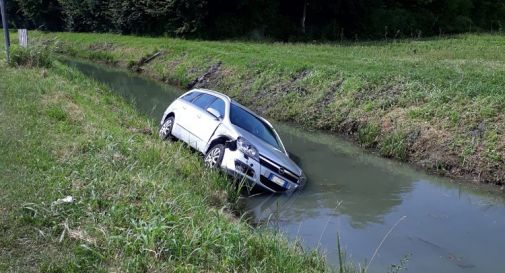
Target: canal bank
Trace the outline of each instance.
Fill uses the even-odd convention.
[[[307,188],[290,196],[263,195],[243,198],[242,202],[253,220],[282,232],[292,239],[300,239],[304,247],[310,249],[319,247],[326,253],[329,263],[338,265],[337,236],[353,261],[364,264],[373,254],[383,237],[398,220],[403,219],[384,242],[370,267],[370,272],[387,272],[392,264],[399,264],[404,256],[408,261],[406,265],[411,273],[429,272],[463,273],[468,272],[501,272],[505,270],[501,258],[505,245],[502,232],[505,228],[505,200],[494,188],[479,187],[426,174],[401,163],[373,156],[337,137],[323,133],[314,133],[278,122],[276,126],[286,146],[308,175]],[[75,67],[88,76],[108,85],[111,89],[133,103],[137,109],[157,122],[165,107],[182,92],[176,88],[159,84],[132,74],[81,61],[68,61],[69,65]]]
[[[384,157],[397,159],[438,174],[479,183],[503,184],[505,180],[505,80],[504,35],[461,35],[426,40],[410,39],[391,42],[365,42],[334,44],[307,44],[259,43],[239,41],[196,41],[176,39],[88,33],[47,33],[33,32],[33,37],[63,54],[114,65],[140,73],[158,81],[184,87],[203,87],[222,91],[264,116],[314,130],[322,130],[347,137],[357,144]]]

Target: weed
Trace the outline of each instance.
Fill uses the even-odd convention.
[[[359,143],[365,147],[374,147],[378,140],[379,135],[380,137],[381,130],[379,126],[375,124],[367,124],[367,125],[359,129],[358,130],[358,139]]]
[[[396,132],[392,134],[385,136],[385,139],[380,143],[379,148],[381,155],[386,157],[390,157],[399,159],[404,160],[407,158],[407,143],[405,134],[400,132]]]
[[[47,116],[59,121],[65,121],[68,117],[68,116],[65,110],[59,105],[51,105],[46,111]]]
[[[91,51],[87,53],[85,57],[91,60],[104,62],[108,64],[115,64],[116,62],[115,57],[111,54],[107,52],[99,51]]]
[[[338,273],[366,273],[365,269],[363,267],[362,269],[360,265],[355,265],[347,261],[346,253],[344,251],[341,245],[340,235],[338,233],[337,235],[337,252],[339,260],[339,262]]]
[[[52,59],[50,51],[46,48],[42,46],[37,45],[31,46],[27,48],[16,46],[11,47],[11,54],[10,65],[18,67],[22,66],[27,67],[38,67],[49,68],[52,64]]]

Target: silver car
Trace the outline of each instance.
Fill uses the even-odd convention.
[[[292,191],[303,185],[306,179],[300,167],[291,160],[279,136],[269,122],[223,94],[214,91],[202,89],[195,89],[187,92],[171,103],[165,111],[160,122],[159,137],[163,139],[176,138],[188,144],[205,155],[205,164],[209,167],[219,167],[235,177],[246,178],[254,186],[259,186],[267,191],[274,192]]]

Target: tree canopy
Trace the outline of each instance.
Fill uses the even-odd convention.
[[[260,0],[73,0],[6,0],[12,26],[55,31],[114,32],[126,34],[151,35],[166,35],[180,37],[212,39],[245,38],[283,40],[311,40],[366,39],[400,37],[418,37],[474,31],[501,31],[505,26],[505,1],[500,0]]]

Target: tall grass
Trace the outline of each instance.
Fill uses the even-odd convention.
[[[38,45],[27,48],[16,46],[11,47],[10,63],[9,64],[16,67],[22,66],[29,67],[36,67],[49,68],[52,64],[51,52],[48,48]]]

